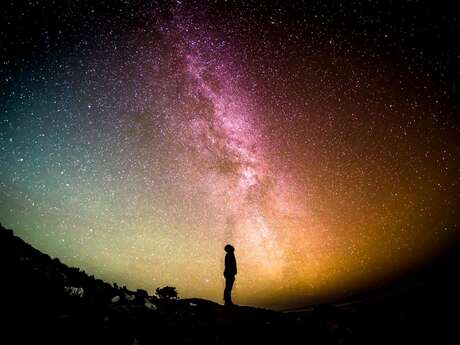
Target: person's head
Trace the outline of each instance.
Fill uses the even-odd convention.
[[[227,253],[232,252],[234,252],[234,247],[232,245],[228,244],[224,247],[224,249]]]

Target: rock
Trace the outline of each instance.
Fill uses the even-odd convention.
[[[126,293],[125,292],[124,297],[126,301],[131,301],[135,300],[135,295],[131,295],[131,294]]]
[[[137,297],[142,298],[148,298],[148,294],[146,290],[142,289],[137,289],[136,294]]]
[[[156,305],[151,302],[147,299],[144,299],[144,306],[151,310],[157,310],[157,309]]]
[[[81,287],[71,287],[67,286],[65,287],[64,288],[64,292],[70,296],[76,296],[80,298],[82,298],[84,294],[84,289]]]

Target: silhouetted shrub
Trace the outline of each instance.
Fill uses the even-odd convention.
[[[158,288],[157,288],[155,293],[157,297],[161,300],[173,300],[178,299],[178,294],[175,287],[165,286],[166,287]]]

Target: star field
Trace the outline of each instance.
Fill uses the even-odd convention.
[[[290,305],[339,296],[392,277],[423,262],[449,245],[457,236],[460,184],[458,106],[458,62],[460,51],[455,39],[459,26],[457,8],[442,8],[411,2],[399,5],[359,1],[339,5],[326,2],[224,2],[182,1],[160,2],[117,1],[106,3],[32,1],[6,5],[2,35],[0,150],[0,221],[31,244],[70,265],[77,266],[108,281],[153,292],[157,286],[175,285],[182,297],[202,297],[222,302],[224,244],[233,244],[239,268],[234,293],[236,303],[267,306]]]

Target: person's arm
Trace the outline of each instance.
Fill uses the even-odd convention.
[[[228,272],[231,268],[231,264],[230,259],[228,254],[225,255],[224,266],[224,275],[228,273]]]

